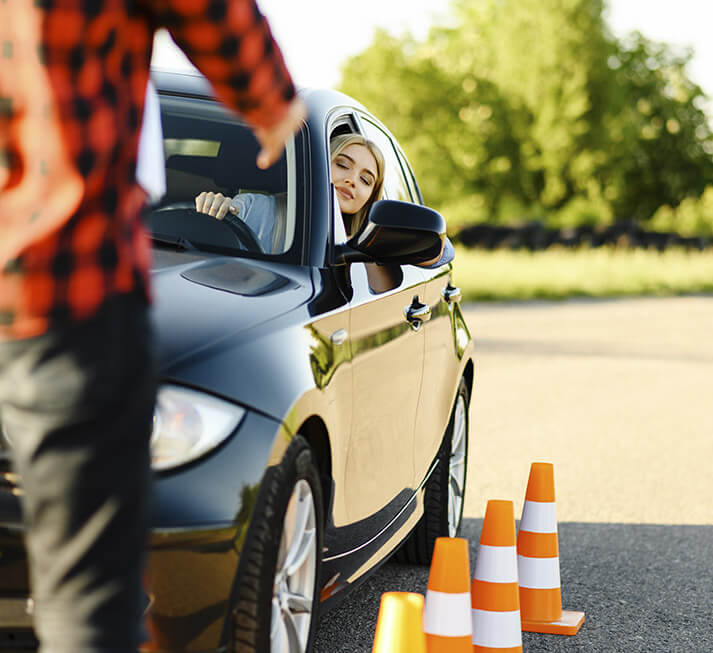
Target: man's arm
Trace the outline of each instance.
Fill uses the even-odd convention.
[[[151,7],[159,25],[167,29],[176,43],[194,64],[210,81],[219,99],[240,114],[254,126],[256,136],[262,147],[257,162],[259,167],[266,168],[279,158],[286,141],[299,127],[306,114],[303,103],[297,97],[292,79],[286,67],[280,50],[272,35],[268,24],[253,0],[153,0]]]
[[[261,146],[261,150],[258,154],[257,161],[257,166],[262,169],[268,168],[278,160],[289,137],[297,131],[307,116],[305,106],[299,98],[295,97],[290,103],[286,113],[276,124],[269,128],[257,127],[254,131],[256,137]]]

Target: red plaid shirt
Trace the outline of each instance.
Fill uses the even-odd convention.
[[[253,0],[0,0],[0,340],[36,336],[52,328],[91,316],[109,296],[135,291],[147,292],[150,249],[140,216],[145,197],[135,178],[137,148],[154,31],[163,26],[211,82],[220,98],[255,125],[270,127],[282,117],[295,91],[281,54]]]

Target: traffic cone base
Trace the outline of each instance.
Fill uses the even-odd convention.
[[[439,636],[440,635],[426,634],[426,650],[430,653],[471,653],[472,645],[472,636],[470,635],[463,637]]]
[[[532,589],[520,586],[519,590],[520,605],[521,613],[526,615],[527,621],[538,622],[552,622],[558,620],[562,612],[561,597],[561,591],[559,587],[550,589]]]
[[[572,636],[577,634],[585,620],[585,616],[584,612],[563,610],[559,620],[551,622],[522,621],[522,631],[541,633],[565,635]]]

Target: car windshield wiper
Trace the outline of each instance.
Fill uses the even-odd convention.
[[[198,251],[198,249],[195,245],[185,238],[181,236],[169,236],[164,234],[152,233],[151,236],[152,241],[164,245],[168,245],[183,251]]]

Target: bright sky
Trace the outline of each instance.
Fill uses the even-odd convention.
[[[375,27],[383,27],[397,36],[408,30],[418,38],[424,37],[432,23],[446,18],[449,0],[363,0],[348,8],[331,0],[301,0],[297,2],[282,0],[258,0],[261,10],[267,17],[293,76],[300,86],[332,87],[339,81],[339,64],[348,57],[363,50],[371,41]],[[694,48],[695,52],[689,74],[713,98],[713,38],[710,33],[713,22],[713,1],[705,0],[609,0],[608,20],[615,34],[621,36],[636,29],[651,39]],[[176,55],[165,38],[158,38],[153,65],[171,68],[185,67],[180,54]]]

